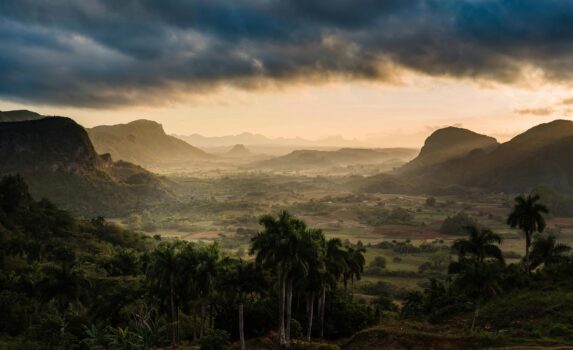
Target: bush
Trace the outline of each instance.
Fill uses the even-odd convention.
[[[372,262],[370,263],[370,267],[375,267],[382,268],[382,269],[386,268],[387,263],[385,258],[382,256],[376,256]]]
[[[476,220],[464,212],[460,212],[452,217],[448,216],[443,222],[439,231],[446,234],[455,235],[461,235],[466,234],[465,227],[472,226],[479,226]]]
[[[226,350],[230,349],[229,333],[223,330],[211,329],[206,332],[206,335],[201,338],[199,342],[201,350]]]

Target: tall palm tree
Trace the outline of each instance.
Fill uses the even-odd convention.
[[[204,335],[205,329],[205,323],[206,319],[209,320],[207,313],[207,306],[209,303],[213,292],[216,276],[218,271],[219,255],[219,248],[217,244],[213,244],[213,245],[201,248],[197,253],[196,281],[197,287],[197,295],[201,304],[200,338]],[[207,322],[208,325],[211,322]]]
[[[326,271],[324,277],[324,282],[322,285],[318,307],[318,311],[320,319],[320,338],[324,337],[324,323],[326,300],[326,288],[335,289],[344,272],[348,269],[347,260],[348,253],[344,248],[341,240],[337,238],[333,238],[326,241],[325,264]]]
[[[530,270],[533,270],[543,264],[547,266],[557,263],[563,259],[563,255],[571,250],[571,247],[565,244],[557,243],[555,235],[550,234],[546,236],[535,235],[530,256]]]
[[[218,276],[218,288],[229,302],[237,305],[238,313],[238,321],[239,337],[241,350],[245,350],[246,348],[244,329],[244,304],[255,297],[264,293],[267,283],[262,269],[256,264],[252,262],[246,262],[240,259],[239,260],[227,257],[221,260],[220,268],[220,272]]]
[[[465,228],[468,233],[468,238],[464,239],[456,240],[452,246],[452,250],[457,253],[458,257],[457,261],[451,263],[449,267],[449,273],[458,275],[456,282],[460,289],[464,290],[467,294],[475,300],[475,304],[474,313],[471,325],[471,331],[473,332],[479,314],[481,301],[487,296],[492,294],[496,294],[499,288],[497,283],[499,272],[498,267],[504,263],[502,252],[498,245],[502,242],[501,237],[490,230],[486,228],[480,229],[474,226],[469,226]]]
[[[546,222],[542,214],[547,214],[548,210],[547,207],[539,202],[540,196],[531,194],[526,197],[522,195],[515,198],[515,204],[513,209],[507,219],[507,224],[514,228],[519,228],[524,232],[526,240],[525,255],[525,266],[528,273],[531,271],[530,268],[531,267],[529,253],[533,234],[536,232],[542,233],[546,226]]]
[[[180,271],[179,266],[178,255],[179,251],[177,246],[173,244],[162,245],[151,254],[151,260],[147,268],[147,278],[151,283],[152,286],[158,293],[169,296],[170,321],[171,337],[172,346],[176,346],[177,342],[177,332],[178,328],[177,323],[177,304],[178,302],[176,294],[176,277]]]
[[[324,235],[321,230],[315,229],[307,229],[302,236],[300,256],[306,267],[303,278],[298,279],[300,285],[300,289],[304,292],[307,303],[307,311],[308,315],[307,332],[306,336],[308,341],[311,341],[314,312],[314,304],[316,297],[320,292],[325,282],[325,275],[326,271],[325,262],[325,251],[326,241]]]
[[[494,233],[488,228],[479,229],[475,226],[467,226],[465,229],[469,235],[468,239],[459,239],[454,242],[451,249],[454,250],[461,259],[471,255],[474,259],[475,263],[479,264],[483,263],[486,258],[493,258],[503,262],[503,255],[501,250],[498,245],[502,243],[502,239],[500,235]]]
[[[270,215],[263,216],[259,221],[265,230],[258,233],[252,240],[250,254],[256,254],[256,262],[274,271],[278,280],[279,292],[279,341],[281,347],[288,348],[290,344],[288,340],[287,331],[290,319],[287,314],[290,313],[291,300],[292,296],[292,271],[295,267],[300,268],[305,268],[304,263],[300,258],[299,253],[299,249],[302,233],[306,230],[306,226],[304,222],[293,217],[288,212],[282,211],[277,218]]]
[[[46,266],[44,269],[45,277],[38,283],[37,287],[41,292],[44,301],[54,300],[56,301],[60,312],[64,312],[70,304],[79,302],[81,298],[89,289],[90,283],[78,270],[76,266],[76,257],[74,252],[66,248],[61,248],[54,251],[54,258],[58,264],[55,266]]]
[[[366,261],[365,260],[364,254],[366,250],[364,247],[357,247],[347,246],[346,265],[346,269],[343,274],[343,279],[345,291],[347,290],[348,281],[350,281],[353,289],[354,280],[360,280],[364,267]]]

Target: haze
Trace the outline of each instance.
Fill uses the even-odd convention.
[[[163,7],[137,1],[127,5],[103,1],[69,2],[6,1],[0,6],[0,43],[4,49],[0,63],[0,110],[29,109],[45,115],[68,115],[86,127],[127,122],[142,118],[160,121],[168,133],[218,136],[251,132],[273,137],[301,137],[315,140],[336,134],[355,141],[357,146],[421,146],[428,132],[447,125],[459,125],[504,141],[538,123],[571,116],[569,47],[560,45],[573,16],[573,5],[563,1],[544,2],[464,1],[431,2],[422,0],[409,2],[387,1],[369,4],[369,11],[344,0],[331,7],[318,3],[242,1],[231,5],[217,1],[171,2]]]

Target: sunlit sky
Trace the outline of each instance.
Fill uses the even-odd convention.
[[[365,1],[359,7],[349,0],[321,1],[180,1],[150,2],[134,0],[120,4],[110,0],[64,1],[7,0],[0,5],[0,110],[27,109],[47,115],[68,115],[86,127],[127,122],[137,119],[153,119],[163,124],[167,133],[217,136],[250,132],[273,137],[301,137],[313,140],[334,135],[357,140],[357,145],[386,146],[420,146],[427,134],[442,126],[457,125],[504,140],[537,124],[559,118],[573,117],[573,93],[570,81],[573,64],[573,42],[568,34],[573,31],[573,3],[566,1],[447,0],[440,2],[422,0],[402,1]]]

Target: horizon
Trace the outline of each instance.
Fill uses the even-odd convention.
[[[32,1],[3,3],[0,14],[1,43],[5,49],[0,66],[0,110],[29,109],[44,114],[69,116],[86,127],[124,123],[137,119],[150,119],[161,123],[169,134],[214,136],[235,135],[246,131],[267,136],[316,140],[334,135],[378,147],[420,147],[428,133],[442,126],[457,125],[504,141],[535,125],[552,120],[572,118],[573,96],[570,87],[569,49],[563,46],[573,5],[563,1],[513,3],[500,1],[446,1],[439,3],[419,0],[408,3],[391,1],[371,4],[367,11],[344,0],[331,7],[318,3],[238,1],[233,7],[223,2],[192,1],[161,6],[135,1],[132,6],[95,1],[81,4],[57,1],[50,5]],[[76,21],[79,13],[86,23]],[[196,13],[209,14],[200,18]]]

